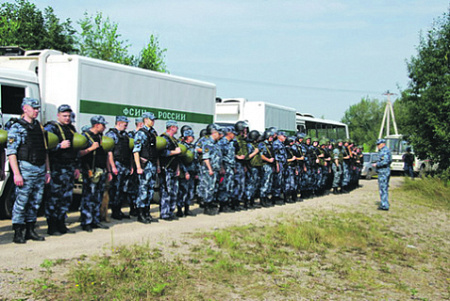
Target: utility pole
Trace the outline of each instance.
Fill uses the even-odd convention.
[[[382,123],[378,138],[379,139],[381,139],[383,134],[385,124],[386,122],[386,136],[390,136],[390,120],[392,116],[393,126],[394,124],[395,135],[398,135],[398,131],[392,104],[389,96],[396,95],[395,93],[392,93],[388,91],[382,95],[387,95],[387,100],[385,109]]]

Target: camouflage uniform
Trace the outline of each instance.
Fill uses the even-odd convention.
[[[274,155],[276,160],[276,164],[278,164],[279,169],[278,173],[275,169],[275,171],[272,190],[274,198],[280,199],[281,193],[285,193],[285,175],[284,175],[287,163],[287,155],[285,145],[278,139],[273,142],[273,147]]]
[[[45,214],[49,225],[48,234],[54,234],[55,230],[61,233],[73,232],[65,227],[65,218],[73,198],[73,190],[75,178],[75,170],[79,168],[78,156],[78,152],[71,143],[69,148],[62,149],[59,142],[56,148],[50,151],[51,181],[49,187],[49,196],[46,200],[45,205]],[[61,124],[57,122],[50,122],[45,127],[46,130],[57,135],[60,142],[66,140],[72,141],[77,129],[71,124]]]
[[[377,161],[376,165],[378,176],[379,189],[380,199],[381,203],[380,204],[379,209],[385,210],[389,210],[390,205],[388,199],[388,192],[390,176],[390,165],[392,162],[392,157],[391,152],[386,145],[380,149],[378,163]],[[381,143],[385,143],[385,139],[379,139],[377,142],[377,146]]]
[[[19,169],[23,179],[24,185],[20,187],[16,186],[15,194],[16,198],[13,208],[12,215],[12,223],[16,224],[35,223],[37,218],[37,212],[41,204],[45,181],[45,157],[46,153],[43,136],[40,123],[36,120],[31,124],[22,119],[12,125],[8,133],[7,156],[16,155],[18,160]],[[20,155],[20,149],[24,149],[28,143],[33,143],[34,150],[38,147],[40,151],[36,156],[31,157],[32,154],[27,158],[26,154]],[[38,136],[32,140],[31,135]],[[41,139],[39,147],[34,142],[39,143]],[[31,131],[27,132],[26,126]]]
[[[201,167],[202,170],[200,182],[201,181],[203,195],[202,195],[205,205],[212,204],[214,200],[214,196],[217,190],[217,178],[221,168],[220,155],[219,153],[220,151],[217,145],[214,140],[210,136],[204,140],[202,151],[202,159],[203,161]],[[209,160],[213,171],[213,175],[209,175],[209,171],[204,161]]]
[[[153,127],[144,126],[136,134],[134,144],[133,153],[139,153],[141,167],[143,170],[143,174],[138,174],[139,182],[139,190],[138,197],[136,200],[136,207],[139,212],[138,217],[138,221],[149,223],[153,220],[156,221],[150,215],[150,205],[153,198],[157,164],[156,138],[157,134]],[[143,114],[148,118],[154,119],[154,114],[147,112]]]
[[[274,169],[274,163],[270,163],[265,161],[263,161],[261,181],[260,190],[260,196],[263,200],[263,206],[269,205],[268,200],[267,200],[272,190],[273,177]],[[264,156],[269,159],[274,158],[274,155],[271,143],[267,138],[264,142],[259,143],[258,147],[260,151],[260,154]]]
[[[166,133],[160,134],[167,142],[166,148],[161,152],[160,159],[161,168],[160,179],[161,202],[160,211],[162,219],[175,219],[174,213],[177,203],[179,185],[177,173],[180,171],[180,162],[179,155],[171,155],[170,153],[178,147],[178,143],[176,139],[170,136]],[[166,122],[169,124],[170,121]]]
[[[81,225],[86,231],[90,231],[91,227],[97,227],[97,225],[101,225],[100,220],[100,208],[102,201],[105,187],[107,172],[107,153],[101,145],[99,148],[81,158],[82,166],[83,190],[80,207],[81,215]],[[89,148],[94,142],[101,144],[102,138],[102,134],[95,134],[89,130],[82,133],[87,139]],[[89,175],[97,171],[102,173],[97,181]]]
[[[132,165],[132,153],[129,144],[129,135],[124,131],[120,131],[115,128],[111,128],[105,135],[113,139],[115,146],[113,152],[114,163],[118,171],[117,175],[113,174],[113,177],[110,183],[109,194],[110,197],[109,204],[112,211],[112,217],[116,219],[128,218],[129,217],[121,212],[122,205],[127,202],[127,190],[129,183]],[[116,121],[121,121],[128,122],[127,118],[119,115]]]
[[[219,182],[218,200],[220,203],[222,211],[225,205],[228,209],[234,190],[234,181],[236,161],[235,156],[235,149],[233,141],[229,141],[226,137],[221,138],[217,144],[220,149],[222,153],[222,158],[223,166],[225,170],[225,174],[223,176],[223,180]]]
[[[182,172],[179,179],[179,188],[177,204],[178,207],[185,207],[184,215],[192,215],[189,210],[189,206],[193,205],[194,196],[195,190],[195,178],[197,174],[197,169],[198,165],[197,158],[194,145],[185,141],[182,141],[181,144],[185,145],[188,151],[192,152],[193,156],[193,161],[188,163],[187,158],[183,158],[183,165]],[[191,135],[193,136],[193,130],[188,130],[183,134],[184,136]],[[189,179],[186,179],[186,173],[189,173]]]

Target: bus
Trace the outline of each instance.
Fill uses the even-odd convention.
[[[336,141],[340,139],[344,140],[349,138],[348,126],[346,124],[336,121],[324,119],[316,118],[312,114],[307,114],[296,112],[296,124],[297,130],[304,133],[309,136],[318,138],[325,137],[331,140]]]

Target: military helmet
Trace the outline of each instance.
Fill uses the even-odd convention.
[[[200,137],[204,137],[206,135],[207,131],[206,129],[202,129],[199,134]]]
[[[252,130],[248,135],[249,142],[250,141],[254,142],[254,141],[258,140],[259,136],[260,138],[260,133],[258,131],[254,130]]]
[[[268,139],[271,135],[270,131],[269,130],[265,130],[267,131],[264,131],[262,135],[262,139],[264,140]]]
[[[309,139],[311,140],[311,137],[308,135],[307,134],[304,138],[305,141]]]
[[[317,137],[313,137],[312,140],[312,142],[318,142],[321,140]]]
[[[211,135],[211,134],[213,130],[218,131],[219,127],[217,124],[211,123],[213,124],[209,124],[206,128],[206,133],[207,135]]]
[[[238,132],[238,133],[243,131],[247,128],[248,130],[248,123],[244,121],[238,121],[237,123],[236,121],[235,127],[234,125],[236,131]]]
[[[180,130],[181,136],[185,137],[184,136],[184,134],[186,130],[192,130],[192,127],[188,125],[183,125]]]
[[[289,136],[288,138],[287,136],[284,142],[285,145],[289,145],[294,142],[295,142],[295,137]]]

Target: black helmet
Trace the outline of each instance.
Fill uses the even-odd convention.
[[[248,135],[248,140],[253,142],[258,140],[259,136],[260,138],[260,133],[258,131],[254,130],[252,130]]]
[[[212,131],[214,130],[218,131],[219,127],[219,126],[213,123],[214,124],[209,124],[206,129],[206,133],[207,135],[211,135]]]
[[[295,142],[295,138],[293,137],[286,137],[285,141],[284,142],[285,145],[289,145],[294,142]]]
[[[202,129],[199,134],[200,137],[204,137],[206,135],[207,131],[206,129]]]
[[[270,131],[270,136],[277,134],[278,130],[276,127],[272,127],[268,128],[269,133]]]
[[[263,139],[261,140],[265,140],[267,139],[271,136],[271,132],[269,130],[265,130],[267,131],[264,131],[261,138]]]
[[[184,132],[187,130],[192,130],[192,127],[188,125],[183,125],[180,130],[181,136],[184,136]]]
[[[236,121],[235,127],[234,125],[236,132],[238,132],[239,133],[244,131],[247,128],[248,131],[248,126],[247,122],[243,121],[238,121],[237,123]]]

